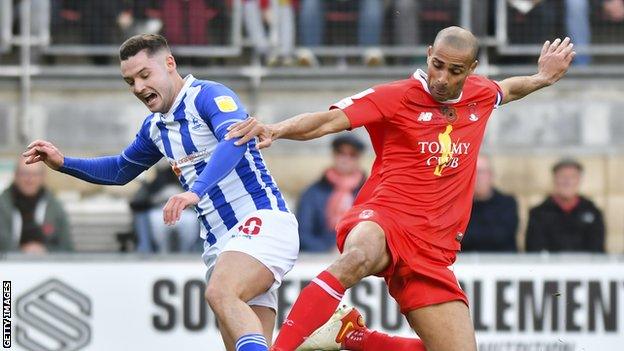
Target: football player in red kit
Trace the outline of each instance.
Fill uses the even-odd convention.
[[[337,346],[352,350],[390,351],[415,350],[444,351],[473,351],[477,348],[467,300],[452,270],[470,215],[478,154],[488,119],[494,109],[556,82],[565,74],[575,54],[568,38],[544,43],[538,62],[538,72],[532,76],[514,77],[497,82],[475,74],[478,40],[468,31],[458,27],[449,27],[439,32],[432,47],[428,49],[427,72],[418,70],[410,78],[377,86],[333,104],[329,111],[302,114],[273,125],[265,125],[252,118],[230,129],[230,137],[243,136],[240,143],[258,135],[262,147],[279,138],[306,140],[363,126],[368,130],[376,155],[370,178],[359,194],[355,204],[337,226],[337,242],[342,255],[303,290],[283,325],[272,351],[291,351],[315,338],[309,336],[331,317],[345,291],[366,276],[376,275],[384,278],[393,297],[420,339],[393,337],[361,327],[356,310],[347,314],[350,324],[344,318],[330,338]]]

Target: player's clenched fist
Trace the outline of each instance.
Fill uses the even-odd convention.
[[[200,200],[199,196],[193,192],[188,191],[183,193],[177,194],[169,198],[163,209],[163,219],[165,224],[169,225],[173,225],[179,220],[184,209],[190,206],[196,205]]]
[[[50,142],[43,140],[36,140],[29,144],[26,151],[22,155],[26,157],[25,164],[31,164],[39,162],[44,162],[49,167],[55,170],[57,170],[63,166],[64,160],[63,154]]]

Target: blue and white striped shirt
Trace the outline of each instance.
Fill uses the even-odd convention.
[[[198,80],[190,75],[185,78],[185,83],[169,112],[165,114],[155,113],[147,117],[135,140],[121,155],[128,161],[146,167],[152,166],[164,155],[168,160],[185,190],[189,190],[202,172],[218,143],[222,141],[229,125],[247,118],[248,114],[235,93],[223,85],[215,82]],[[196,208],[200,220],[204,228],[201,235],[211,245],[251,212],[262,209],[268,209],[290,212],[284,199],[266,166],[261,154],[252,139],[248,144],[243,157],[233,170],[204,195]]]

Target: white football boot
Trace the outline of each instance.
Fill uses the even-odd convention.
[[[307,338],[302,345],[297,348],[296,351],[336,351],[341,350],[341,345],[347,335],[354,330],[365,328],[364,320],[360,313],[354,307],[350,307],[343,305],[336,310],[330,319]]]

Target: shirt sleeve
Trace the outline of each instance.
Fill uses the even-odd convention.
[[[215,149],[206,166],[192,186],[191,190],[201,198],[207,194],[214,186],[228,175],[233,170],[243,157],[247,149],[247,145],[238,146],[234,144],[238,139],[220,141]]]
[[[496,109],[498,108],[503,100],[503,94],[502,90],[500,86],[497,82],[493,80],[489,80],[489,81],[492,86],[493,91],[495,95],[495,100],[493,108]]]
[[[221,84],[216,83],[203,86],[195,102],[197,110],[202,118],[210,127],[219,141],[223,140],[224,137],[227,132],[227,127],[233,123],[241,121],[248,117],[248,113],[238,97],[232,90]]]
[[[148,168],[154,165],[162,158],[162,154],[151,139],[149,129],[151,125],[151,120],[152,116],[149,116],[144,122],[140,130],[137,134],[134,141],[121,153],[121,156],[128,161],[142,167]]]
[[[58,170],[64,173],[89,182],[97,184],[112,185],[123,185],[135,178],[141,173],[159,161],[163,156],[149,137],[149,127],[151,124],[151,116],[145,120],[142,127],[131,144],[119,155],[93,158],[75,158],[65,157],[63,166]]]
[[[403,89],[401,85],[393,83],[376,86],[363,91],[350,97],[345,98],[330,106],[330,109],[339,108],[346,114],[351,124],[351,129],[360,127],[383,121],[391,117],[402,104],[402,93]]]

